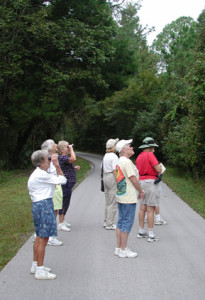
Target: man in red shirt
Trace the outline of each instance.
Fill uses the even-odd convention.
[[[140,238],[148,237],[148,242],[156,241],[160,238],[155,237],[154,230],[154,215],[155,207],[159,205],[159,195],[160,197],[159,191],[158,184],[154,184],[154,182],[162,171],[161,165],[159,163],[154,154],[155,147],[159,147],[158,146],[151,137],[147,137],[143,140],[143,144],[139,148],[143,150],[137,158],[136,161],[136,165],[139,172],[139,180],[142,188],[145,192],[145,198],[140,200],[139,221],[139,232],[137,237]],[[148,227],[148,235],[144,229],[144,219],[146,210],[147,211]]]

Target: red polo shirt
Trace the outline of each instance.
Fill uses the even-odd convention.
[[[152,179],[157,179],[155,178],[159,175],[158,174],[155,169],[154,166],[159,164],[159,163],[155,156],[152,152],[141,152],[137,158],[136,161],[136,165],[140,175],[139,180]]]

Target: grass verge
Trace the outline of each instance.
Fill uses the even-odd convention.
[[[199,214],[204,218],[205,218],[205,195],[204,197],[205,183],[203,179],[200,179],[202,180],[191,178],[189,174],[184,174],[180,171],[174,168],[168,167],[166,166],[167,170],[163,176],[163,181],[182,199]]]
[[[0,172],[0,242],[0,270],[6,265],[30,236],[34,231],[33,227],[33,223],[31,209],[32,204],[28,193],[27,186],[27,181],[29,176],[33,170],[27,171],[20,171],[4,172]],[[79,172],[77,172],[77,184],[79,184],[86,176],[90,168],[90,163],[78,157],[77,158],[76,165],[80,165],[81,168]]]

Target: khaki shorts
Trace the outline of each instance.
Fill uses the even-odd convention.
[[[149,179],[145,180],[141,180],[140,183],[140,184],[142,188],[145,192],[145,198],[140,200],[140,204],[145,204],[148,206],[159,206],[159,201],[160,195],[159,188],[159,184],[154,184],[154,179]]]
[[[57,210],[62,209],[63,194],[61,185],[56,185],[55,191],[53,199],[54,210]]]

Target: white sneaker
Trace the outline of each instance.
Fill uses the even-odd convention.
[[[116,247],[114,253],[114,255],[118,256],[121,249]]]
[[[63,242],[59,241],[56,237],[49,237],[49,241],[48,241],[47,245],[54,246],[59,246],[63,245]]]
[[[127,248],[124,250],[120,249],[118,257],[121,258],[133,258],[137,257],[137,253],[136,252],[132,252],[129,248]]]
[[[69,232],[70,231],[70,227],[69,229],[64,223],[59,223],[58,228],[59,231],[65,231]]]
[[[110,226],[109,226],[104,227],[108,230],[116,230],[116,225],[114,224]]]
[[[167,222],[161,218],[162,219],[157,220],[156,218],[155,225],[163,225],[167,224]]]
[[[30,273],[33,274],[37,273],[36,272],[36,266],[33,266],[33,264],[30,270]],[[50,272],[52,270],[50,269],[52,268],[44,267],[44,269],[46,272]]]
[[[139,238],[140,239],[149,237],[148,233],[144,232],[146,233],[139,233],[137,234],[137,238]]]
[[[44,270],[44,271],[39,273],[35,273],[35,279],[46,280],[51,280],[56,278],[56,274],[50,273]]]
[[[159,237],[154,237],[156,236],[152,237],[149,237],[147,241],[148,242],[152,242],[159,241]]]
[[[66,222],[65,220],[64,223],[66,226],[67,227],[71,227],[71,224]]]

